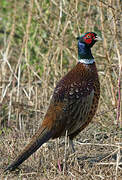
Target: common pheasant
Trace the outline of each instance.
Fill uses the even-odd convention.
[[[76,66],[71,70],[58,82],[53,94],[49,107],[45,116],[36,134],[32,137],[30,142],[11,164],[4,171],[10,170],[10,171],[14,170],[24,161],[38,149],[39,147],[50,139],[59,138],[57,137],[65,136],[67,130],[67,134],[71,140],[87,126],[92,119],[96,112],[100,95],[100,85],[97,70],[95,63],[94,58],[91,52],[91,47],[99,40],[101,40],[101,38],[97,36],[97,34],[93,32],[87,32],[82,36],[78,37],[78,62]]]

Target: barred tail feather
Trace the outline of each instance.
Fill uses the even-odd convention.
[[[14,170],[22,163],[30,156],[43,144],[49,140],[52,136],[51,130],[50,132],[48,128],[42,128],[41,132],[40,133],[40,128],[37,132],[32,138],[32,140],[25,148],[17,157],[4,171],[4,172],[10,170],[8,171],[12,171]]]

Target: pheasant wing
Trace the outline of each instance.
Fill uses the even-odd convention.
[[[68,136],[76,131],[87,121],[87,117],[91,109],[92,104],[93,102],[94,92],[93,81],[89,80],[85,81],[80,79],[79,81],[71,82],[73,81],[68,82],[68,85],[65,84],[65,81],[60,81],[57,85],[54,92],[51,102],[43,122],[43,125],[47,126],[52,129],[53,133],[53,138],[56,138],[62,136],[60,135],[65,135],[66,129],[68,132]]]

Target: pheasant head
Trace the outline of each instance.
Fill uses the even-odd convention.
[[[84,35],[77,38],[78,40],[78,57],[79,61],[81,59],[87,59],[91,60],[94,59],[91,52],[91,48],[97,41],[102,40],[98,35],[97,37],[97,34],[93,32],[88,32],[84,34]]]

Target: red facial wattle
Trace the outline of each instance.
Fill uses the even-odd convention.
[[[95,38],[94,34],[92,33],[90,33],[85,36],[83,38],[86,44],[91,44],[92,42]]]
[[[90,38],[84,37],[84,40],[86,44],[91,44],[92,40],[92,38]]]

